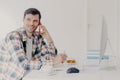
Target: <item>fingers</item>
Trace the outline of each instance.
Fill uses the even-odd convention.
[[[57,64],[64,63],[66,60],[67,59],[67,55],[64,53],[60,53],[62,54],[58,54],[53,60],[54,63]]]
[[[39,31],[40,29],[40,34],[44,34],[45,32],[45,27],[42,25],[38,26],[40,27]]]
[[[61,56],[64,61],[65,61],[67,57],[67,56],[68,55],[64,54],[62,55]]]
[[[62,58],[61,55],[57,55],[53,60],[54,64],[60,64],[62,62]]]
[[[62,59],[61,63],[64,63],[66,61],[67,57],[67,55],[63,53],[64,54],[60,54]]]

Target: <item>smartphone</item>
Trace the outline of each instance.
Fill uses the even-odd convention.
[[[43,30],[41,22],[40,21],[36,30],[35,29],[36,34],[43,34]]]

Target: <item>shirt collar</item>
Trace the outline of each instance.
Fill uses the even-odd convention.
[[[28,37],[27,38],[27,34],[26,31],[24,27],[23,27],[19,29],[20,35],[21,33],[22,41],[26,41]],[[36,37],[35,33],[33,33],[31,39],[36,39]]]

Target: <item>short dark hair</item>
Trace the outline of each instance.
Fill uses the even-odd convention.
[[[27,8],[29,9],[25,10],[24,15],[24,19],[26,15],[29,14],[35,15],[38,14],[39,16],[39,21],[41,19],[41,15],[40,11],[35,8]]]

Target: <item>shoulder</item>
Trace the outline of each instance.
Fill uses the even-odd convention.
[[[5,40],[10,40],[21,39],[20,33],[16,30],[14,31],[12,31],[7,34],[5,38]]]

